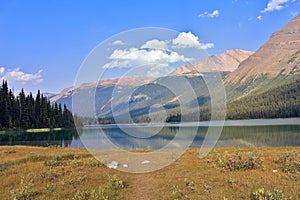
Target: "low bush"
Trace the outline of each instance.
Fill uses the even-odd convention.
[[[233,155],[226,155],[217,159],[218,162],[221,167],[231,170],[231,171],[236,170],[245,170],[258,169],[263,167],[262,162],[263,164],[263,160],[264,160],[262,155],[258,154],[254,151],[255,152],[250,152],[245,155],[240,152],[237,152]]]
[[[44,165],[50,167],[54,167],[62,165],[62,163],[63,159],[61,155],[52,155],[52,156],[44,161]]]
[[[290,200],[291,198],[285,196],[283,191],[281,190],[276,189],[276,188],[272,191],[265,191],[265,189],[263,188],[259,189],[258,189],[251,194],[250,196],[250,200]]]
[[[31,199],[35,197],[38,193],[33,191],[32,189],[33,185],[33,181],[32,179],[28,181],[23,178],[22,177],[21,182],[19,188],[16,189],[11,191],[12,195],[12,198],[15,200],[20,200]]]
[[[282,171],[286,173],[295,173],[300,174],[300,155],[292,152],[288,152],[274,159],[274,162],[279,165]]]
[[[96,200],[104,200],[117,199],[118,193],[120,190],[125,188],[126,186],[124,182],[124,181],[118,179],[116,175],[110,176],[109,174],[108,178],[108,182],[106,186],[104,187],[99,187],[98,189],[94,189],[90,192],[84,191],[77,191],[75,195],[72,199],[75,200],[89,200],[87,199]]]

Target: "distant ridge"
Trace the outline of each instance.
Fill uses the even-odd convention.
[[[225,80],[225,82],[230,83],[244,82],[250,77],[254,79],[262,75],[267,75],[272,78],[280,74],[287,75],[298,73],[300,72],[300,15],[298,15],[285,26],[280,30],[274,33],[267,42],[260,47],[255,53],[241,63],[238,69],[229,74]]]
[[[232,50],[228,50],[221,54],[218,54],[210,56],[206,58],[201,61],[186,65],[182,66],[178,68],[170,74],[172,76],[177,75],[198,74],[204,72],[211,72],[215,71],[226,72],[231,72],[235,70],[239,65],[239,64],[253,54],[253,52],[248,51],[239,49],[236,49]]]

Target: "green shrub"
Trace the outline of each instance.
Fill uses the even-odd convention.
[[[297,153],[290,152],[288,152],[283,155],[279,156],[279,157],[274,159],[274,162],[279,165],[282,171],[286,173],[295,173],[300,174],[300,155],[295,154]]]
[[[189,181],[186,177],[184,180],[185,186],[192,190],[195,190],[195,186],[193,181]]]
[[[259,189],[258,189],[250,195],[250,200],[288,200],[292,198],[285,197],[284,192],[275,188],[272,192],[268,191],[264,191],[266,190],[263,188]]]
[[[282,171],[283,172],[287,174],[289,178],[293,180],[298,180],[296,179],[300,178],[300,155],[292,152],[288,152],[274,159],[274,161],[277,165],[278,164]]]
[[[258,169],[263,167],[262,162],[263,164],[263,159],[262,155],[252,152],[248,153],[246,156],[244,155],[240,152],[236,152],[236,154],[231,156],[232,155],[226,155],[222,158],[218,158],[218,162],[221,166],[222,167],[233,171],[234,170],[245,170]]]
[[[53,167],[62,165],[62,163],[63,159],[61,155],[52,155],[52,156],[44,161],[44,165],[49,167]]]
[[[110,176],[109,174],[109,187],[114,190],[119,190],[117,189],[125,188],[125,185],[123,181],[122,180],[118,180],[117,176],[116,175]]]
[[[172,187],[171,198],[172,200],[187,199],[188,199],[188,196],[184,194],[184,192],[180,189],[178,185]]]
[[[12,191],[11,191],[13,199],[16,200],[20,200],[31,199],[37,195],[39,193],[32,191],[33,184],[33,180],[32,179],[28,181],[23,178],[21,180],[20,187]]]
[[[106,186],[104,187],[99,187],[98,189],[94,189],[90,192],[84,191],[77,191],[75,195],[72,199],[75,200],[83,200],[87,199],[98,200],[105,200],[116,199],[118,195],[119,190],[124,188],[126,187],[125,183],[121,180],[118,179],[116,175],[110,176],[109,174],[109,180]]]

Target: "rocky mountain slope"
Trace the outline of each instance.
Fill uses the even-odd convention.
[[[210,56],[206,58],[201,61],[193,63],[188,65],[182,66],[178,68],[169,75],[186,75],[190,74],[195,75],[198,73],[207,72],[212,72],[216,71],[223,72],[231,72],[235,70],[239,65],[239,64],[253,54],[254,53],[249,51],[238,49],[234,49],[236,50],[228,50],[221,54],[218,54]]]
[[[225,81],[228,83],[235,83],[239,82],[243,83],[250,78],[254,79],[259,77],[262,75],[266,75],[271,78],[273,78],[281,74],[284,75],[288,75],[298,73],[300,72],[300,15],[298,15],[284,27],[280,30],[274,33],[267,42],[260,47],[255,53],[245,60],[239,65],[238,69],[234,71],[228,75]]]

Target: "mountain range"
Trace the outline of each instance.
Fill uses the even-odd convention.
[[[70,108],[72,108],[72,95],[85,94],[90,96],[92,88],[96,88],[95,96],[88,97],[96,99],[96,113],[99,118],[104,119],[109,119],[108,122],[112,122],[115,115],[120,116],[124,116],[124,122],[131,122],[126,120],[125,108],[129,105],[130,116],[137,122],[144,122],[149,120],[148,114],[150,109],[154,109],[156,104],[161,104],[167,113],[169,121],[177,120],[176,116],[180,115],[180,105],[179,98],[187,94],[184,90],[178,95],[173,94],[169,89],[161,85],[176,85],[181,78],[186,78],[197,95],[197,99],[190,99],[185,107],[191,115],[190,120],[198,120],[200,119],[193,119],[193,110],[198,106],[202,112],[200,120],[208,120],[210,116],[210,97],[206,79],[211,79],[220,73],[224,82],[227,96],[227,118],[232,119],[257,118],[296,117],[300,116],[299,106],[300,104],[299,84],[300,76],[300,15],[298,15],[282,29],[272,34],[268,41],[259,48],[255,53],[238,49],[225,51],[224,53],[207,57],[206,59],[187,65],[179,67],[167,76],[158,78],[156,80],[149,82],[142,77],[129,77],[118,79],[119,78],[98,81],[70,87],[65,89],[59,94],[52,97],[50,101],[55,102],[64,103]],[[153,111],[159,116],[164,112],[159,109]],[[112,96],[119,93],[123,95],[118,96],[117,100],[113,100]],[[131,94],[125,91],[135,91]],[[115,101],[112,107],[111,101]],[[114,112],[114,117],[112,114],[112,109]]]
[[[231,72],[237,69],[240,63],[246,59],[251,55],[254,53],[252,52],[239,49],[235,49],[233,50],[228,50],[221,54],[213,55],[206,58],[198,62],[179,67],[171,73],[169,74],[172,75],[194,75],[200,72],[211,72],[215,71],[224,72]]]

